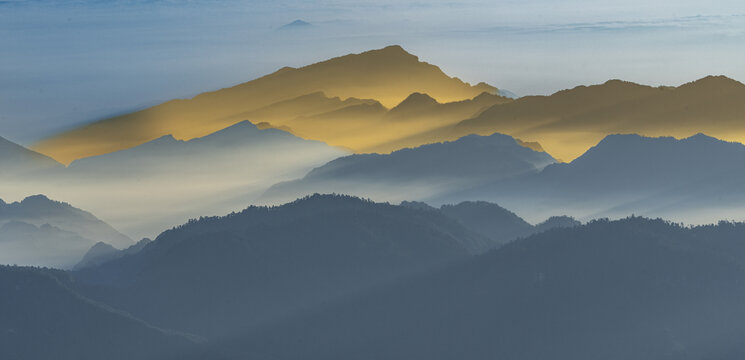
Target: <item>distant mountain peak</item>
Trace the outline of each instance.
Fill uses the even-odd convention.
[[[496,89],[485,84],[475,86],[448,75],[435,65],[422,61],[397,44],[380,49],[344,55],[293,69],[283,69],[271,74],[227,88],[203,93],[188,99],[173,100],[142,110],[117,116],[110,121],[97,122],[66,131],[43,140],[35,145],[35,149],[68,163],[77,159],[106,154],[135,147],[165,134],[172,134],[178,139],[188,140],[206,136],[238,120],[244,120],[242,116],[312,92],[322,91],[330,98],[351,99],[375,99],[387,108],[392,108],[413,92],[423,92],[443,103],[468,100],[484,91],[495,93]],[[372,134],[342,136],[337,145],[355,149]],[[380,143],[397,140],[396,135],[382,135],[385,139],[376,138],[371,140]],[[329,142],[329,134],[303,136]],[[319,113],[311,112],[297,116],[312,116]],[[300,134],[302,129],[292,126]]]
[[[499,89],[485,82],[480,82],[474,86],[484,92],[485,92],[496,95],[500,93]]]
[[[724,141],[700,132],[682,140],[706,141],[721,142],[726,142]]]
[[[41,201],[48,202],[52,202],[46,195],[40,194],[36,194],[38,195],[32,195],[27,197],[22,201],[25,202],[32,202]]]
[[[34,168],[41,169],[45,168],[62,167],[61,164],[43,154],[36,152],[2,137],[0,137],[0,164],[3,168],[3,172],[13,172],[19,170],[29,170],[26,168]]]
[[[700,90],[704,89],[711,92],[720,91],[724,89],[740,89],[745,91],[745,84],[723,75],[710,75],[703,78],[684,84],[679,87],[681,89],[695,89]]]
[[[627,146],[644,142],[645,143],[666,143],[689,142],[694,142],[719,143],[723,144],[728,142],[710,136],[702,133],[698,133],[686,138],[678,139],[670,136],[652,137],[644,136],[637,134],[613,134],[605,136],[596,146],[596,148],[600,148],[608,146],[616,146],[620,145]]]
[[[418,57],[406,51],[402,46],[398,45],[390,45],[380,49],[370,50],[356,55],[364,57],[375,57],[381,59],[406,59],[418,61]]]
[[[300,19],[297,19],[280,27],[280,29],[295,29],[312,27],[313,25],[310,23]]]
[[[385,52],[400,53],[404,53],[410,55],[402,46],[395,44],[393,45],[389,45],[381,49],[378,51]]]
[[[177,142],[178,140],[174,138],[175,137],[171,134],[167,134],[150,141],[150,143],[166,143]]]
[[[427,107],[434,106],[439,104],[436,99],[433,98],[425,93],[415,92],[411,94],[399,104],[390,111],[394,113],[402,111],[415,110],[421,109]]]
[[[232,131],[240,130],[251,131],[258,131],[260,130],[256,125],[251,122],[247,120],[244,120],[237,123],[214,133],[215,134],[219,133],[223,131],[227,132]]]
[[[513,99],[518,99],[520,96],[517,95],[511,91],[504,89],[498,89],[496,94],[502,97]]]
[[[46,196],[42,194],[36,194],[38,195],[33,195],[26,197],[19,203],[25,206],[44,206],[53,205],[56,207],[60,206],[65,207],[71,207],[69,204],[52,200]]]

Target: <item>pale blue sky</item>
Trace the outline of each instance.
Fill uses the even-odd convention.
[[[745,78],[745,1],[589,1],[585,0],[459,1],[297,1],[290,2],[222,0],[166,1],[29,0],[25,1],[0,1],[0,136],[26,144],[58,130],[118,113],[247,81],[287,65],[299,66],[339,55],[398,43],[424,60],[440,66],[447,73],[471,82],[485,81],[520,94],[547,94],[576,85],[600,83],[613,77],[653,85],[677,85],[711,74],[723,74],[744,82]],[[296,19],[303,19],[316,25],[304,31],[288,33],[275,29]]]

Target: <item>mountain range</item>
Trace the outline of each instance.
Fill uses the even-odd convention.
[[[155,328],[139,320],[107,306],[90,300],[73,291],[66,284],[69,276],[61,271],[48,269],[0,266],[0,321],[0,359],[74,359],[87,360],[110,359],[157,359],[193,345],[198,339]]]
[[[104,242],[115,246],[126,247],[132,244],[132,240],[90,213],[61,202],[51,200],[42,195],[28,197],[22,201],[8,204],[0,199],[0,264],[16,264],[68,268],[75,264],[90,247],[97,242]]]
[[[344,56],[299,68],[283,68],[272,74],[228,88],[202,94],[190,99],[174,100],[143,110],[92,123],[54,136],[36,144],[33,148],[64,163],[69,163],[74,160],[130,148],[169,134],[178,139],[186,140],[207,135],[236,123],[236,115],[260,109],[276,103],[321,91],[331,97],[367,99],[374,99],[387,107],[393,107],[414,92],[426,93],[440,101],[447,102],[470,99],[484,92],[495,93],[496,89],[485,84],[473,86],[446,75],[437,67],[420,61],[417,57],[408,53],[399,46],[390,46],[382,49]]]
[[[344,56],[298,68],[284,68],[255,80],[83,125],[44,139],[30,149],[0,137],[0,197],[13,202],[0,201],[0,359],[299,359],[382,359],[739,360],[745,357],[745,222],[745,159],[745,85],[723,76],[711,76],[676,87],[654,87],[618,80],[564,90],[548,96],[516,96],[482,82],[474,86],[449,75],[395,45]],[[316,27],[299,20],[275,30],[288,38]]]
[[[483,253],[539,230],[496,204],[466,203],[435,209],[425,205],[376,203],[349,196],[317,194],[279,206],[271,207],[253,207],[222,217],[204,217],[164,232],[154,240],[117,253],[104,249],[104,258],[95,256],[72,274],[76,290],[88,297],[123,310],[156,326],[217,339],[248,329],[258,328],[309,308],[435,269]],[[577,226],[577,222],[544,224],[544,230],[557,226]],[[194,293],[195,286],[203,291]]]
[[[552,216],[536,225],[532,225],[514,213],[496,204],[483,201],[465,201],[458,204],[446,204],[437,209],[423,202],[411,201],[402,201],[401,206],[423,210],[439,212],[457,221],[469,229],[490,239],[500,246],[522,237],[526,237],[533,234],[557,228],[578,226],[582,223],[572,217],[564,215],[560,216]]]
[[[75,270],[79,270],[100,265],[107,262],[129,255],[135,254],[142,250],[147,245],[153,241],[148,238],[144,238],[135,244],[120,250],[104,242],[99,242],[93,245],[85,254],[82,258],[72,269]]]
[[[740,181],[745,174],[745,145],[720,140],[701,134],[683,139],[669,137],[653,138],[636,135],[609,135],[580,157],[569,163],[553,164],[544,168],[541,172],[489,184],[439,198],[430,201],[448,203],[466,200],[480,199],[497,202],[520,214],[530,214],[529,220],[536,220],[561,212],[583,219],[603,217],[622,217],[632,213],[666,218],[689,223],[707,223],[734,217],[742,210],[742,201],[745,197]]]
[[[191,99],[173,100],[151,108],[92,123],[48,138],[33,146],[35,150],[66,164],[81,158],[104,154],[133,147],[166,135],[185,140],[204,136],[244,120],[289,131],[302,138],[318,140],[359,153],[385,153],[436,142],[451,141],[470,134],[490,135],[494,133],[508,134],[527,143],[540,143],[546,151],[562,161],[572,161],[609,134],[634,133],[646,136],[665,136],[686,137],[702,132],[728,141],[742,141],[745,131],[740,122],[745,100],[745,85],[723,76],[710,76],[676,87],[653,87],[615,79],[599,85],[580,86],[547,96],[527,96],[517,99],[501,96],[498,89],[483,83],[473,86],[446,75],[436,66],[422,62],[399,46],[390,46],[382,49],[343,56],[300,68],[284,68],[267,76],[228,88],[201,94]]]
[[[22,146],[0,137],[0,179],[6,180],[13,179],[20,177],[34,176],[40,172],[45,172],[51,169],[59,169],[65,166],[46,156],[28,149]]]
[[[389,154],[357,154],[339,158],[312,170],[301,179],[278,184],[269,189],[263,198],[267,201],[284,201],[314,192],[326,193],[335,192],[350,194],[389,201],[423,200],[508,178],[537,172],[555,161],[550,155],[527,148],[511,137],[499,134],[488,136],[471,135],[451,142],[437,143],[399,150]]]
[[[61,356],[121,358],[214,359],[270,358],[274,359],[343,358],[350,354],[372,359],[432,358],[437,359],[506,357],[516,359],[546,358],[589,359],[665,358],[734,360],[743,353],[741,333],[745,328],[744,291],[737,284],[742,276],[745,224],[724,222],[715,225],[687,227],[664,221],[633,217],[617,221],[595,220],[584,226],[567,217],[554,217],[534,227],[495,204],[470,202],[436,208],[412,201],[398,206],[339,195],[315,195],[276,207],[253,207],[222,217],[202,217],[163,233],[151,242],[145,241],[133,251],[117,255],[72,272],[44,269],[0,267],[0,286],[7,296],[0,299],[0,354],[25,358],[55,352]],[[62,340],[79,336],[85,341],[79,347]],[[45,347],[30,347],[31,341],[47,343]],[[503,242],[506,233],[519,238]],[[38,331],[56,323],[49,331]]]
[[[279,129],[261,129],[246,120],[229,127],[203,137],[186,141],[178,140],[171,136],[165,136],[135,147],[98,156],[77,160],[66,167],[60,166],[51,171],[37,172],[34,176],[19,177],[5,183],[0,192],[1,196],[24,196],[29,193],[44,193],[55,198],[62,199],[91,210],[123,231],[137,238],[153,237],[165,229],[201,215],[225,213],[243,208],[257,198],[274,183],[298,178],[313,168],[337,157],[349,154],[346,150],[329,146],[321,142],[302,139]]]
[[[440,213],[366,201],[346,196],[315,195],[276,207],[251,207],[224,217],[209,217],[195,220],[163,233],[138,252],[81,270],[74,275],[79,291],[92,298],[123,310],[154,325],[213,338],[225,336],[240,329],[259,326],[316,304],[349,294],[483,252],[498,245],[490,239],[464,227],[456,221]]]
[[[659,220],[650,220],[636,217],[615,221],[596,221],[587,225],[549,231],[504,246],[497,250],[427,273],[306,311],[267,327],[228,340],[215,342],[185,358],[235,359],[258,358],[277,359],[340,358],[373,359],[491,359],[498,358],[521,359],[738,359],[742,354],[745,325],[745,290],[742,286],[745,225],[728,223],[702,227],[686,228]]]
[[[509,103],[493,106],[471,119],[465,120],[456,125],[454,131],[459,134],[490,134],[494,132],[504,133],[527,140],[540,142],[549,153],[565,161],[573,160],[606,136],[619,133],[634,133],[646,136],[665,136],[688,137],[701,132],[725,140],[742,142],[745,137],[745,127],[742,121],[745,110],[745,84],[722,76],[710,76],[676,87],[653,87],[617,80],[612,80],[600,85],[582,86],[558,92],[550,96],[528,96]]]

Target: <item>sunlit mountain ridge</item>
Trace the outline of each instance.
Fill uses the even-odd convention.
[[[187,100],[174,100],[140,111],[100,121],[56,135],[37,144],[33,148],[66,164],[77,159],[124,149],[170,134],[176,138],[185,140],[206,135],[231,125],[238,121],[234,116],[242,113],[259,109],[278,102],[321,91],[332,97],[374,99],[391,108],[414,92],[427,93],[441,101],[447,102],[470,99],[485,91],[496,92],[496,88],[483,84],[473,86],[446,75],[437,67],[421,61],[398,46],[390,46],[382,49],[344,56],[299,68],[285,68],[266,76],[225,89],[204,93]]]

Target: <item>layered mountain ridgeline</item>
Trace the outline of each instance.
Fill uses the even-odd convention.
[[[58,170],[65,167],[51,158],[36,152],[29,150],[22,146],[0,137],[0,179],[7,180],[22,177],[36,176],[40,173],[43,173],[52,170]]]
[[[74,161],[66,168],[52,175],[39,177],[18,183],[16,193],[27,191],[44,192],[86,207],[109,221],[121,230],[138,238],[155,236],[163,230],[204,214],[220,214],[244,208],[273,184],[302,176],[313,168],[337,157],[349,154],[347,150],[331,147],[321,142],[302,139],[281,130],[271,129],[261,130],[248,121],[243,121],[206,136],[186,141],[178,140],[171,136],[165,136],[133,148]],[[110,243],[119,249],[125,247],[105,240],[92,238]]]
[[[27,197],[24,201],[7,204],[0,199],[0,264],[10,264],[44,266],[67,268],[75,264],[92,245],[99,241],[123,247],[130,246],[133,241],[90,213],[61,202],[53,201],[42,195]]]
[[[86,238],[95,239],[117,246],[125,247],[134,244],[132,240],[89,212],[82,210],[64,202],[52,200],[43,195],[34,195],[26,198],[19,202],[6,203],[0,199],[0,223],[15,221],[25,222],[39,226],[46,224],[58,227],[64,230],[74,232]]]
[[[619,221],[594,221],[587,225],[545,232],[513,243],[491,252],[431,273],[323,306],[228,341],[214,343],[193,358],[228,359],[266,358],[281,360],[317,358],[396,359],[578,359],[738,359],[744,339],[745,323],[745,288],[741,283],[745,270],[745,225],[729,223],[702,227],[686,228],[659,220],[629,218]]]
[[[465,202],[455,205],[443,205],[439,210],[448,216],[456,219],[470,229],[489,236],[491,238],[501,243],[505,243],[518,238],[532,234],[535,230],[533,226],[512,212],[495,204],[481,201],[477,202]]]
[[[178,139],[189,139],[206,135],[231,125],[242,119],[235,116],[263,108],[279,102],[322,91],[329,96],[344,98],[374,99],[387,107],[393,107],[414,92],[426,93],[442,102],[448,102],[470,99],[484,92],[494,93],[497,89],[484,84],[473,86],[448,76],[435,66],[422,62],[398,46],[391,46],[383,49],[348,55],[300,68],[285,68],[264,77],[228,88],[202,94],[188,100],[174,100],[140,111],[100,121],[63,133],[40,142],[33,148],[66,164],[80,158],[108,153],[132,147],[169,134]]]
[[[561,215],[559,216],[552,216],[542,222],[535,225],[534,228],[537,232],[541,232],[550,230],[556,228],[565,228],[577,226],[581,225],[582,223],[571,216]]]
[[[536,225],[531,225],[514,213],[496,204],[483,201],[467,201],[452,205],[443,205],[438,209],[423,202],[411,201],[403,201],[401,206],[430,211],[438,211],[451,218],[456,220],[469,229],[491,239],[497,244],[501,245],[522,237],[528,236],[538,232],[547,231],[554,228],[578,226],[582,223],[569,216],[553,216]]]
[[[77,359],[81,360],[120,359],[159,359],[194,344],[196,338],[180,335],[155,328],[141,321],[85,298],[74,292],[64,285],[67,274],[55,270],[21,267],[0,266],[0,342],[0,359]]]
[[[155,325],[214,338],[229,335],[241,329],[258,327],[305,308],[460,260],[497,246],[494,241],[469,230],[456,221],[440,213],[366,201],[346,196],[315,195],[276,207],[250,207],[241,212],[222,217],[202,218],[163,233],[140,251],[75,273],[76,283],[86,295],[128,312]]]
[[[557,92],[550,96],[528,96],[515,100],[499,95],[497,89],[483,83],[473,86],[444,74],[439,68],[420,61],[397,45],[382,49],[349,55],[300,68],[284,68],[270,75],[229,88],[202,94],[187,100],[175,100],[140,111],[97,122],[55,136],[38,143],[34,149],[65,163],[81,158],[130,148],[169,134],[178,139],[190,139],[203,136],[244,120],[270,127],[285,129],[303,138],[319,140],[360,153],[371,152],[386,153],[408,147],[456,139],[471,134],[505,133],[530,143],[540,142],[551,154],[566,162],[574,159],[607,135],[617,133],[637,133],[648,136],[688,136],[702,132],[727,140],[742,141],[745,137],[741,114],[745,111],[745,85],[722,76],[711,76],[677,87],[652,87],[613,79],[601,85],[583,86]]]
[[[396,151],[390,154],[357,154],[336,159],[311,171],[301,179],[275,185],[263,196],[266,201],[285,201],[306,194],[318,192],[323,193],[338,192],[397,202],[404,200],[423,200],[471,188],[502,179],[534,173],[555,161],[550,155],[521,146],[515,139],[505,135],[495,134],[489,136],[466,136],[456,141],[439,143]]]
[[[576,158],[607,135],[618,133],[635,133],[647,136],[665,136],[686,137],[702,132],[725,140],[742,142],[745,138],[745,124],[742,120],[745,112],[745,84],[722,76],[711,76],[677,87],[652,87],[616,80],[601,85],[583,86],[558,92],[550,96],[530,96],[521,98],[513,102],[493,106],[472,119],[463,121],[452,130],[459,134],[490,134],[494,132],[504,133],[527,140],[538,141],[553,155],[567,162]]]
[[[344,150],[328,146],[320,141],[310,141],[299,138],[287,132],[275,129],[260,129],[249,121],[243,121],[203,137],[193,139],[188,141],[177,140],[170,134],[136,147],[107,154],[74,161],[70,164],[68,173],[94,175],[99,177],[128,178],[147,176],[167,176],[180,177],[196,173],[204,175],[212,174],[216,177],[228,177],[245,176],[245,174],[236,174],[236,166],[244,167],[248,170],[261,167],[263,171],[272,174],[277,172],[298,171],[290,168],[324,161],[347,154]],[[277,171],[272,171],[271,163],[284,168]],[[259,174],[255,174],[252,180],[257,180]],[[288,161],[295,159],[294,163]]]
[[[57,227],[46,224],[39,226],[19,221],[11,220],[0,225],[0,264],[6,264],[30,266],[46,266],[58,268],[69,268],[93,241],[73,232],[63,230]]]
[[[73,270],[80,270],[100,265],[107,262],[129,255],[135,254],[142,250],[147,245],[153,241],[148,238],[144,238],[135,244],[120,250],[104,242],[99,242],[95,244],[87,251],[83,257],[73,268]]]
[[[745,176],[745,145],[718,140],[699,134],[685,139],[644,137],[636,135],[610,135],[571,163],[549,165],[539,173],[490,184],[447,196],[437,200],[443,202],[456,202],[464,199],[477,198],[493,201],[521,214],[529,214],[534,218],[544,218],[560,211],[581,218],[614,217],[625,216],[631,213],[661,217],[689,223],[707,223],[723,218],[739,218],[745,196],[741,181]]]
[[[471,99],[442,104],[427,94],[414,93],[410,95],[399,104],[389,110],[378,102],[362,102],[326,112],[301,116],[291,119],[274,118],[265,116],[250,119],[269,119],[270,123],[289,128],[294,133],[304,138],[321,140],[333,145],[349,148],[359,153],[373,152],[386,153],[404,148],[457,139],[459,137],[440,133],[433,130],[451,126],[462,120],[476,115],[491,105],[507,102],[511,100],[485,92]]]

